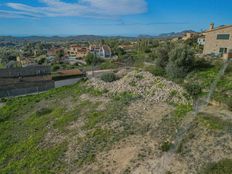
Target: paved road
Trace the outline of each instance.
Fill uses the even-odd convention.
[[[63,87],[64,86],[68,86],[76,83],[80,81],[82,78],[74,78],[72,79],[68,79],[59,81],[55,81],[55,88]]]
[[[68,79],[59,81],[55,81],[55,88],[63,87],[64,86],[68,86],[76,83],[80,81],[82,78],[74,78],[72,79]],[[104,73],[111,72],[114,70],[112,69],[108,69],[106,70],[98,70],[94,71],[94,73],[95,77],[99,77],[100,75]],[[88,78],[91,78],[92,76],[92,71],[87,71],[86,74]]]
[[[55,81],[55,88],[59,88],[60,87],[72,85],[80,81],[82,78],[79,77],[79,78],[66,79],[66,80]],[[107,70],[96,70],[94,74],[95,74],[95,77],[99,76],[104,73],[108,72],[112,72],[113,70],[114,69],[109,69]],[[88,71],[87,73],[86,71],[87,77],[91,78],[92,76],[92,71]],[[19,96],[35,95],[38,94],[38,93],[28,93],[30,94],[25,94]],[[0,103],[0,107],[3,106],[2,103]],[[38,92],[40,93],[47,92],[45,91],[41,92]]]

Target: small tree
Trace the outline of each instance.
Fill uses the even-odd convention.
[[[180,45],[170,51],[169,56],[169,61],[166,68],[166,72],[169,77],[174,78],[182,78],[186,76],[194,67],[195,58],[194,53],[190,47],[182,44]]]
[[[59,49],[56,53],[56,59],[57,57],[58,61],[61,61],[61,59],[64,55],[65,54],[63,49]]]
[[[133,55],[126,54],[121,57],[118,58],[120,59],[118,59],[120,63],[122,63],[126,65],[127,66],[129,66],[135,63],[135,59]]]
[[[198,108],[198,105],[197,107],[198,99],[199,97],[202,92],[202,87],[198,84],[194,83],[196,84],[189,83],[185,85],[185,87],[187,91],[193,98],[193,106],[197,112]]]
[[[169,50],[169,49],[168,45],[164,44],[166,45],[162,45],[158,47],[155,51],[155,53],[154,53],[156,58],[155,61],[156,66],[163,68],[165,68],[167,66],[169,59],[169,54],[168,56]]]
[[[125,50],[124,49],[119,47],[119,49],[118,47],[115,51],[115,54],[118,56],[122,56],[126,54]]]
[[[89,54],[85,57],[85,60],[88,65],[92,64],[94,57],[95,56],[91,53],[87,53]]]
[[[99,57],[94,55],[93,53],[89,53],[85,58],[86,63],[89,65],[95,64],[93,65],[95,65],[102,62],[102,61]]]

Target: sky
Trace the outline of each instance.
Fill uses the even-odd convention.
[[[216,26],[232,24],[232,15],[231,11],[232,5],[232,0],[0,0],[0,35],[27,36],[31,35],[48,36],[60,35],[60,36],[83,35],[87,35],[91,34],[96,35],[114,36],[118,35],[127,36],[148,35],[157,35],[162,33],[177,32],[185,30],[191,30],[200,31],[208,28],[210,23],[214,22]]]

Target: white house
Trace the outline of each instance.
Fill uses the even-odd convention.
[[[91,46],[89,47],[91,48],[89,48],[91,52],[102,58],[111,58],[112,54],[111,49],[108,45],[99,46],[93,45]]]
[[[104,45],[100,48],[99,55],[100,57],[105,58],[110,58],[112,55],[111,48],[109,46],[105,45]]]
[[[200,45],[205,45],[205,38],[206,37],[202,36],[198,38],[197,43]]]

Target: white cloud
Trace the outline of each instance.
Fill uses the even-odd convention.
[[[95,17],[101,17],[105,18],[122,16],[129,15],[139,14],[143,13],[147,11],[147,4],[146,0],[80,0],[75,3],[69,3],[59,0],[38,0],[45,5],[39,7],[35,6],[26,5],[22,3],[9,3],[5,4],[12,10],[5,11],[5,17],[21,16],[42,17],[70,16],[74,16]],[[3,16],[0,10],[0,17]]]

